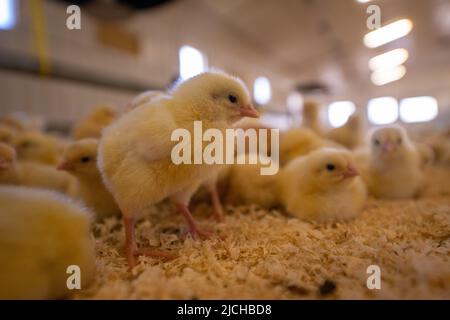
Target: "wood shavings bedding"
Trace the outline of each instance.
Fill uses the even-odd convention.
[[[343,299],[450,299],[450,182],[448,169],[437,168],[428,170],[428,187],[422,198],[415,200],[387,201],[371,199],[362,215],[352,221],[323,224],[305,222],[288,216],[284,212],[263,210],[255,206],[227,207],[226,223],[218,225],[209,219],[210,207],[202,203],[194,209],[195,215],[201,217],[202,226],[215,231],[226,238],[197,242],[189,238],[183,241],[178,238],[183,221],[170,204],[163,203],[150,210],[147,217],[137,224],[137,234],[141,246],[154,245],[177,253],[178,258],[164,263],[154,259],[141,257],[139,265],[130,273],[122,253],[124,236],[120,219],[110,218],[94,227],[97,256],[97,276],[94,283],[72,297],[78,299],[311,299],[320,298]],[[381,290],[369,290],[366,285],[367,277],[367,267],[374,264],[381,267]]]

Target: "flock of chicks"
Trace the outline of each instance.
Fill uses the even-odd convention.
[[[66,282],[68,265],[78,265],[82,271],[82,283],[88,283],[94,276],[95,260],[90,228],[92,218],[100,220],[106,217],[123,215],[125,237],[125,253],[130,268],[136,265],[138,255],[144,255],[166,259],[176,258],[171,253],[152,248],[139,248],[135,239],[134,223],[150,206],[168,198],[187,222],[186,234],[195,239],[205,239],[215,236],[199,228],[188,207],[191,198],[202,185],[209,192],[217,221],[224,222],[221,199],[230,204],[256,204],[264,208],[281,207],[289,214],[304,219],[320,220],[347,219],[355,217],[363,210],[368,194],[385,198],[409,198],[417,196],[423,187],[423,170],[434,150],[412,142],[404,128],[397,126],[377,128],[372,132],[368,144],[364,143],[359,117],[353,115],[343,127],[324,132],[320,129],[316,104],[306,103],[304,110],[304,127],[283,132],[280,137],[280,171],[274,176],[261,176],[258,165],[175,165],[171,160],[171,151],[176,142],[171,141],[172,131],[181,127],[192,133],[194,121],[202,121],[204,130],[214,128],[224,131],[229,128],[264,128],[240,121],[245,117],[258,117],[246,87],[240,80],[220,72],[206,72],[179,84],[167,92],[146,92],[129,103],[121,115],[109,107],[99,107],[72,128],[72,139],[59,138],[38,130],[29,129],[25,124],[11,117],[2,117],[0,124],[0,298],[59,298],[68,293]],[[441,161],[449,161],[447,145],[441,148]]]

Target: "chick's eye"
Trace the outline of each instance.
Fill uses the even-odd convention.
[[[228,100],[232,103],[236,103],[237,101],[237,97],[233,95],[229,95],[228,98]]]
[[[32,143],[28,141],[25,141],[21,143],[21,147],[26,148],[30,147],[31,145],[32,147]]]
[[[337,167],[333,164],[327,164],[326,167],[327,170],[330,171],[334,171],[336,168]]]
[[[374,139],[373,143],[375,143],[373,144],[377,146],[380,145],[380,141],[378,139]]]
[[[398,138],[397,141],[398,144],[401,144],[402,142],[402,138]]]
[[[79,160],[83,163],[86,163],[90,161],[92,159],[90,157],[86,156],[84,157],[83,157]]]

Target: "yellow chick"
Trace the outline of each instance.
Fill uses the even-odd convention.
[[[59,170],[65,170],[76,178],[78,182],[74,196],[82,201],[91,209],[96,213],[97,218],[101,219],[108,216],[119,215],[120,211],[111,194],[105,187],[101,176],[97,166],[97,158],[98,140],[93,138],[89,138],[76,141],[67,146],[58,167]]]
[[[304,103],[302,112],[303,116],[302,125],[303,126],[310,129],[316,133],[317,134],[322,134],[322,131],[320,117],[320,106],[318,102],[311,100],[309,100]]]
[[[17,132],[13,127],[5,125],[0,125],[0,142],[12,145]]]
[[[0,186],[0,299],[55,299],[62,298],[73,292],[68,289],[68,285],[77,285],[76,279],[69,279],[73,272],[74,265],[79,271],[81,288],[85,288],[93,278],[95,271],[95,260],[93,242],[90,237],[90,212],[63,195],[45,190],[41,190],[12,186]]]
[[[373,131],[370,138],[370,153],[367,161],[364,165],[363,176],[369,188],[369,192],[374,196],[380,198],[389,198],[394,199],[415,197],[423,186],[423,173],[421,169],[421,160],[420,155],[415,146],[410,140],[404,128],[395,125],[385,127],[378,128]]]
[[[49,189],[72,195],[74,193],[76,182],[68,173],[57,171],[54,167],[30,161],[17,161],[15,150],[10,146],[0,142],[0,184],[10,184]]]
[[[263,208],[270,209],[279,206],[278,183],[279,173],[274,175],[260,175],[261,164],[233,164],[230,169],[228,185],[228,190],[226,198],[226,202],[235,205],[247,204],[246,205],[256,204]],[[240,155],[237,157],[244,156],[245,155]]]
[[[336,142],[350,149],[354,149],[361,145],[363,140],[363,134],[362,121],[359,114],[352,114],[349,118],[347,122],[343,126],[329,130],[326,134],[327,138]]]
[[[137,107],[140,105],[146,104],[151,102],[152,100],[162,98],[167,95],[164,91],[150,90],[142,93],[138,95],[134,98],[127,104],[125,108],[125,112],[128,112]]]
[[[367,197],[366,188],[357,170],[350,152],[331,148],[324,148],[312,152],[306,156],[297,158],[288,164],[280,174],[279,185],[280,197],[284,207],[291,214],[302,219],[322,221],[338,219],[347,219],[355,217],[361,213]]]
[[[86,138],[100,138],[102,130],[113,122],[117,117],[117,112],[115,108],[109,106],[105,106],[101,105],[94,108],[90,114],[72,127],[72,135],[73,139],[78,140]]]
[[[335,147],[335,144],[322,138],[313,131],[309,129],[305,128],[295,128],[287,131],[283,133],[280,137],[280,161],[281,167],[288,163],[292,160],[296,158],[307,154],[317,149],[324,147]]]
[[[43,133],[38,132],[26,131],[18,134],[14,140],[14,144],[17,154],[18,159],[25,161],[31,161],[51,165],[55,165],[58,161],[60,154],[60,150],[57,141],[52,137]]]
[[[210,128],[220,129],[223,134],[226,128],[231,128],[233,123],[245,116],[254,117],[260,116],[252,105],[250,96],[244,84],[238,79],[220,72],[206,72],[189,79],[174,88],[171,95],[148,104],[141,105],[125,114],[116,122],[104,130],[99,147],[99,160],[98,164],[106,185],[115,198],[123,215],[126,234],[127,258],[130,266],[135,265],[135,256],[143,253],[136,248],[134,229],[134,221],[136,216],[147,207],[169,197],[187,222],[189,232],[195,239],[209,235],[199,230],[188,208],[190,198],[200,184],[206,181],[223,167],[219,165],[195,164],[175,164],[171,158],[172,149],[177,143],[171,140],[172,133],[178,129],[185,129],[194,140],[194,121],[202,121],[202,127],[204,131]],[[147,255],[159,256],[161,252],[147,251]]]

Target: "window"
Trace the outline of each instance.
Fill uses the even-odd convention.
[[[328,119],[331,126],[335,127],[339,127],[345,124],[347,121],[350,115],[354,113],[356,108],[354,103],[350,101],[338,101],[340,102],[335,102],[331,103],[328,107]]]
[[[16,18],[15,11],[16,7],[15,6],[14,0],[0,0],[0,30],[3,29],[12,29],[14,26],[16,22]]]
[[[198,50],[192,47],[188,46],[182,46],[179,51],[179,65],[180,71],[179,69],[181,79],[185,80],[205,71],[206,65],[204,57],[202,53]]]
[[[259,104],[262,105],[266,104],[270,101],[271,97],[271,88],[269,80],[265,77],[259,77],[255,80],[254,85],[253,91],[254,96],[254,100]]]
[[[400,101],[400,117],[403,122],[411,123],[418,122],[424,122],[433,120],[438,114],[438,104],[436,99],[432,97],[426,96],[421,97],[416,97],[406,98]]]
[[[368,118],[371,123],[379,125],[388,124],[395,122],[398,118],[398,103],[396,99],[392,97],[381,97],[379,98],[371,99],[368,104]]]

